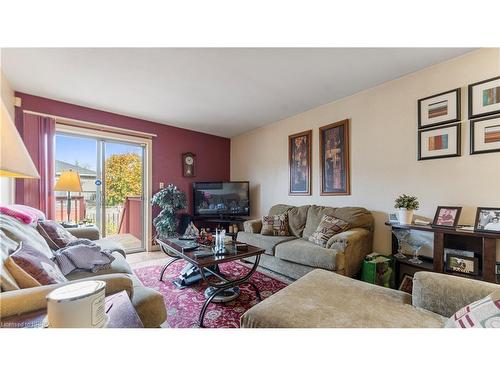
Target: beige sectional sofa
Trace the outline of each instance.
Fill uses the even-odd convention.
[[[241,318],[241,327],[246,328],[442,328],[449,317],[463,307],[488,295],[494,291],[500,289],[500,285],[449,275],[427,272],[418,272],[414,275],[412,296],[404,292],[370,284],[323,270],[315,270],[246,311]]]
[[[373,228],[373,218],[370,212],[363,208],[357,207],[346,207],[336,208],[312,205],[306,205],[297,207],[283,204],[278,204],[271,208],[268,215],[275,215],[287,212],[288,214],[290,237],[261,235],[262,220],[249,220],[244,223],[244,232],[239,232],[236,240],[265,249],[265,253],[261,256],[260,265],[264,267],[294,279],[298,279],[314,269],[318,268],[349,276],[357,274],[360,270],[363,259],[372,250]],[[347,221],[350,225],[349,229],[330,238],[325,248],[308,241],[309,236],[314,232],[325,214],[334,216]]]
[[[94,231],[88,231],[84,229],[71,231],[77,237],[84,238],[89,237],[103,248],[112,251],[115,258],[110,268],[93,273],[80,270],[76,270],[67,275],[68,283],[92,279],[106,281],[106,296],[123,290],[127,291],[134,306],[142,322],[145,327],[159,327],[167,318],[163,297],[159,292],[144,286],[134,274],[125,258],[125,253],[123,249],[118,243],[105,239],[97,239]],[[14,315],[22,314],[46,308],[46,295],[51,291],[67,283],[62,283],[24,289],[14,287],[7,291],[2,288],[0,295],[0,318],[5,318]],[[21,241],[25,242],[45,251],[51,251],[43,238],[34,227],[24,224],[9,216],[0,214],[0,243],[1,257],[0,262],[2,277],[6,277],[8,273],[4,265],[4,261],[16,248]]]

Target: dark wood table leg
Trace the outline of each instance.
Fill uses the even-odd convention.
[[[483,238],[483,242],[482,246],[483,246],[482,252],[483,262],[483,275],[484,281],[495,283],[496,281],[496,239],[492,238]]]
[[[433,258],[433,268],[435,272],[443,273],[444,271],[444,233],[436,232],[434,232],[434,246],[433,253],[434,251]]]

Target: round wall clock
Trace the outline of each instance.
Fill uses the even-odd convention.
[[[185,177],[194,177],[196,174],[196,155],[190,152],[186,153],[182,153],[183,175]]]

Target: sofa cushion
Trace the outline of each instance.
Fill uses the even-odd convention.
[[[5,267],[5,262],[12,252],[13,253],[15,251],[18,245],[17,243],[5,235],[5,234],[0,228],[0,291],[6,291],[19,290],[20,288],[15,279],[8,270],[6,266]]]
[[[116,258],[111,264],[110,268],[97,271],[97,272],[93,273],[89,271],[83,270],[78,269],[70,273],[66,276],[68,280],[76,280],[84,278],[98,275],[118,273],[131,274],[133,273],[128,263],[125,259],[121,253],[116,253],[116,252],[112,255]]]
[[[62,273],[56,264],[42,253],[28,244],[21,242],[16,250],[5,262],[6,267],[21,288],[29,288],[44,285],[56,284],[68,281]]]
[[[296,237],[301,237],[306,224],[307,215],[310,205],[303,205],[305,206],[292,207],[287,211],[288,217],[289,226],[290,234]]]
[[[241,242],[261,248],[265,250],[265,254],[274,255],[276,245],[284,242],[289,241],[296,239],[295,237],[291,236],[286,237],[284,236],[268,236],[264,235],[245,232],[239,232],[237,236],[237,240]]]
[[[105,250],[111,252],[119,252],[125,259],[126,255],[125,250],[123,246],[119,243],[111,239],[103,238],[93,241],[96,244],[101,247],[102,250]]]
[[[294,206],[283,204],[279,204],[272,206],[269,211],[268,215],[276,215],[284,213],[293,208],[294,208]]]
[[[77,240],[77,238],[69,232],[60,224],[52,220],[46,220],[38,222],[37,229],[41,235],[46,241],[52,250],[57,250],[65,247],[71,242]]]
[[[6,236],[18,244],[21,242],[28,244],[45,254],[50,259],[53,255],[53,254],[47,243],[34,227],[20,222],[20,221],[7,215],[0,214],[0,228]]]
[[[303,239],[297,239],[278,244],[275,248],[275,256],[280,259],[292,262],[317,268],[321,268],[333,271],[337,271],[337,250],[324,248]]]
[[[330,238],[336,234],[346,231],[349,227],[349,223],[341,219],[336,218],[328,215],[324,215],[322,219],[315,232],[309,237],[309,241],[323,247],[325,247]]]
[[[366,283],[323,270],[314,270],[288,286],[248,310],[241,318],[241,327],[246,328],[378,328],[444,327],[445,318],[437,314],[413,307],[411,303],[411,296],[406,293]]]
[[[343,220],[349,223],[351,228],[363,228],[373,232],[373,226],[374,220],[371,212],[361,207],[340,207],[335,209],[334,216]]]
[[[324,215],[333,216],[335,212],[335,208],[313,205],[311,205],[308,210],[306,223],[303,232],[302,237],[307,240],[308,240],[311,235],[315,232],[322,219]]]
[[[336,208],[312,205],[309,209],[307,215],[307,220],[302,237],[308,239],[316,229],[324,215],[329,215],[343,220],[349,223],[351,228],[355,228],[360,227],[369,230],[373,230],[373,217],[369,211],[360,207],[346,207]]]
[[[446,326],[448,328],[500,328],[500,290],[494,292],[482,299],[474,302],[466,306],[461,309],[448,319]]]
[[[150,328],[159,327],[167,318],[167,312],[164,300],[162,294],[155,290],[144,286],[136,276],[132,275],[134,289],[132,294],[131,301],[145,328]]]

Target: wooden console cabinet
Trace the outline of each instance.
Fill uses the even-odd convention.
[[[434,233],[434,253],[433,258],[419,257],[423,260],[423,264],[415,264],[408,262],[408,259],[402,259],[394,258],[396,271],[396,280],[400,282],[404,273],[413,273],[419,270],[424,270],[455,275],[458,276],[472,278],[494,283],[500,283],[499,277],[496,274],[496,241],[500,238],[499,234],[466,231],[458,229],[433,227],[429,225],[405,225],[386,222],[386,225],[396,228],[430,232]],[[445,269],[444,248],[472,251],[479,260],[479,275],[468,275],[457,272],[447,272]],[[397,253],[398,243],[396,237],[392,233],[392,254]]]

